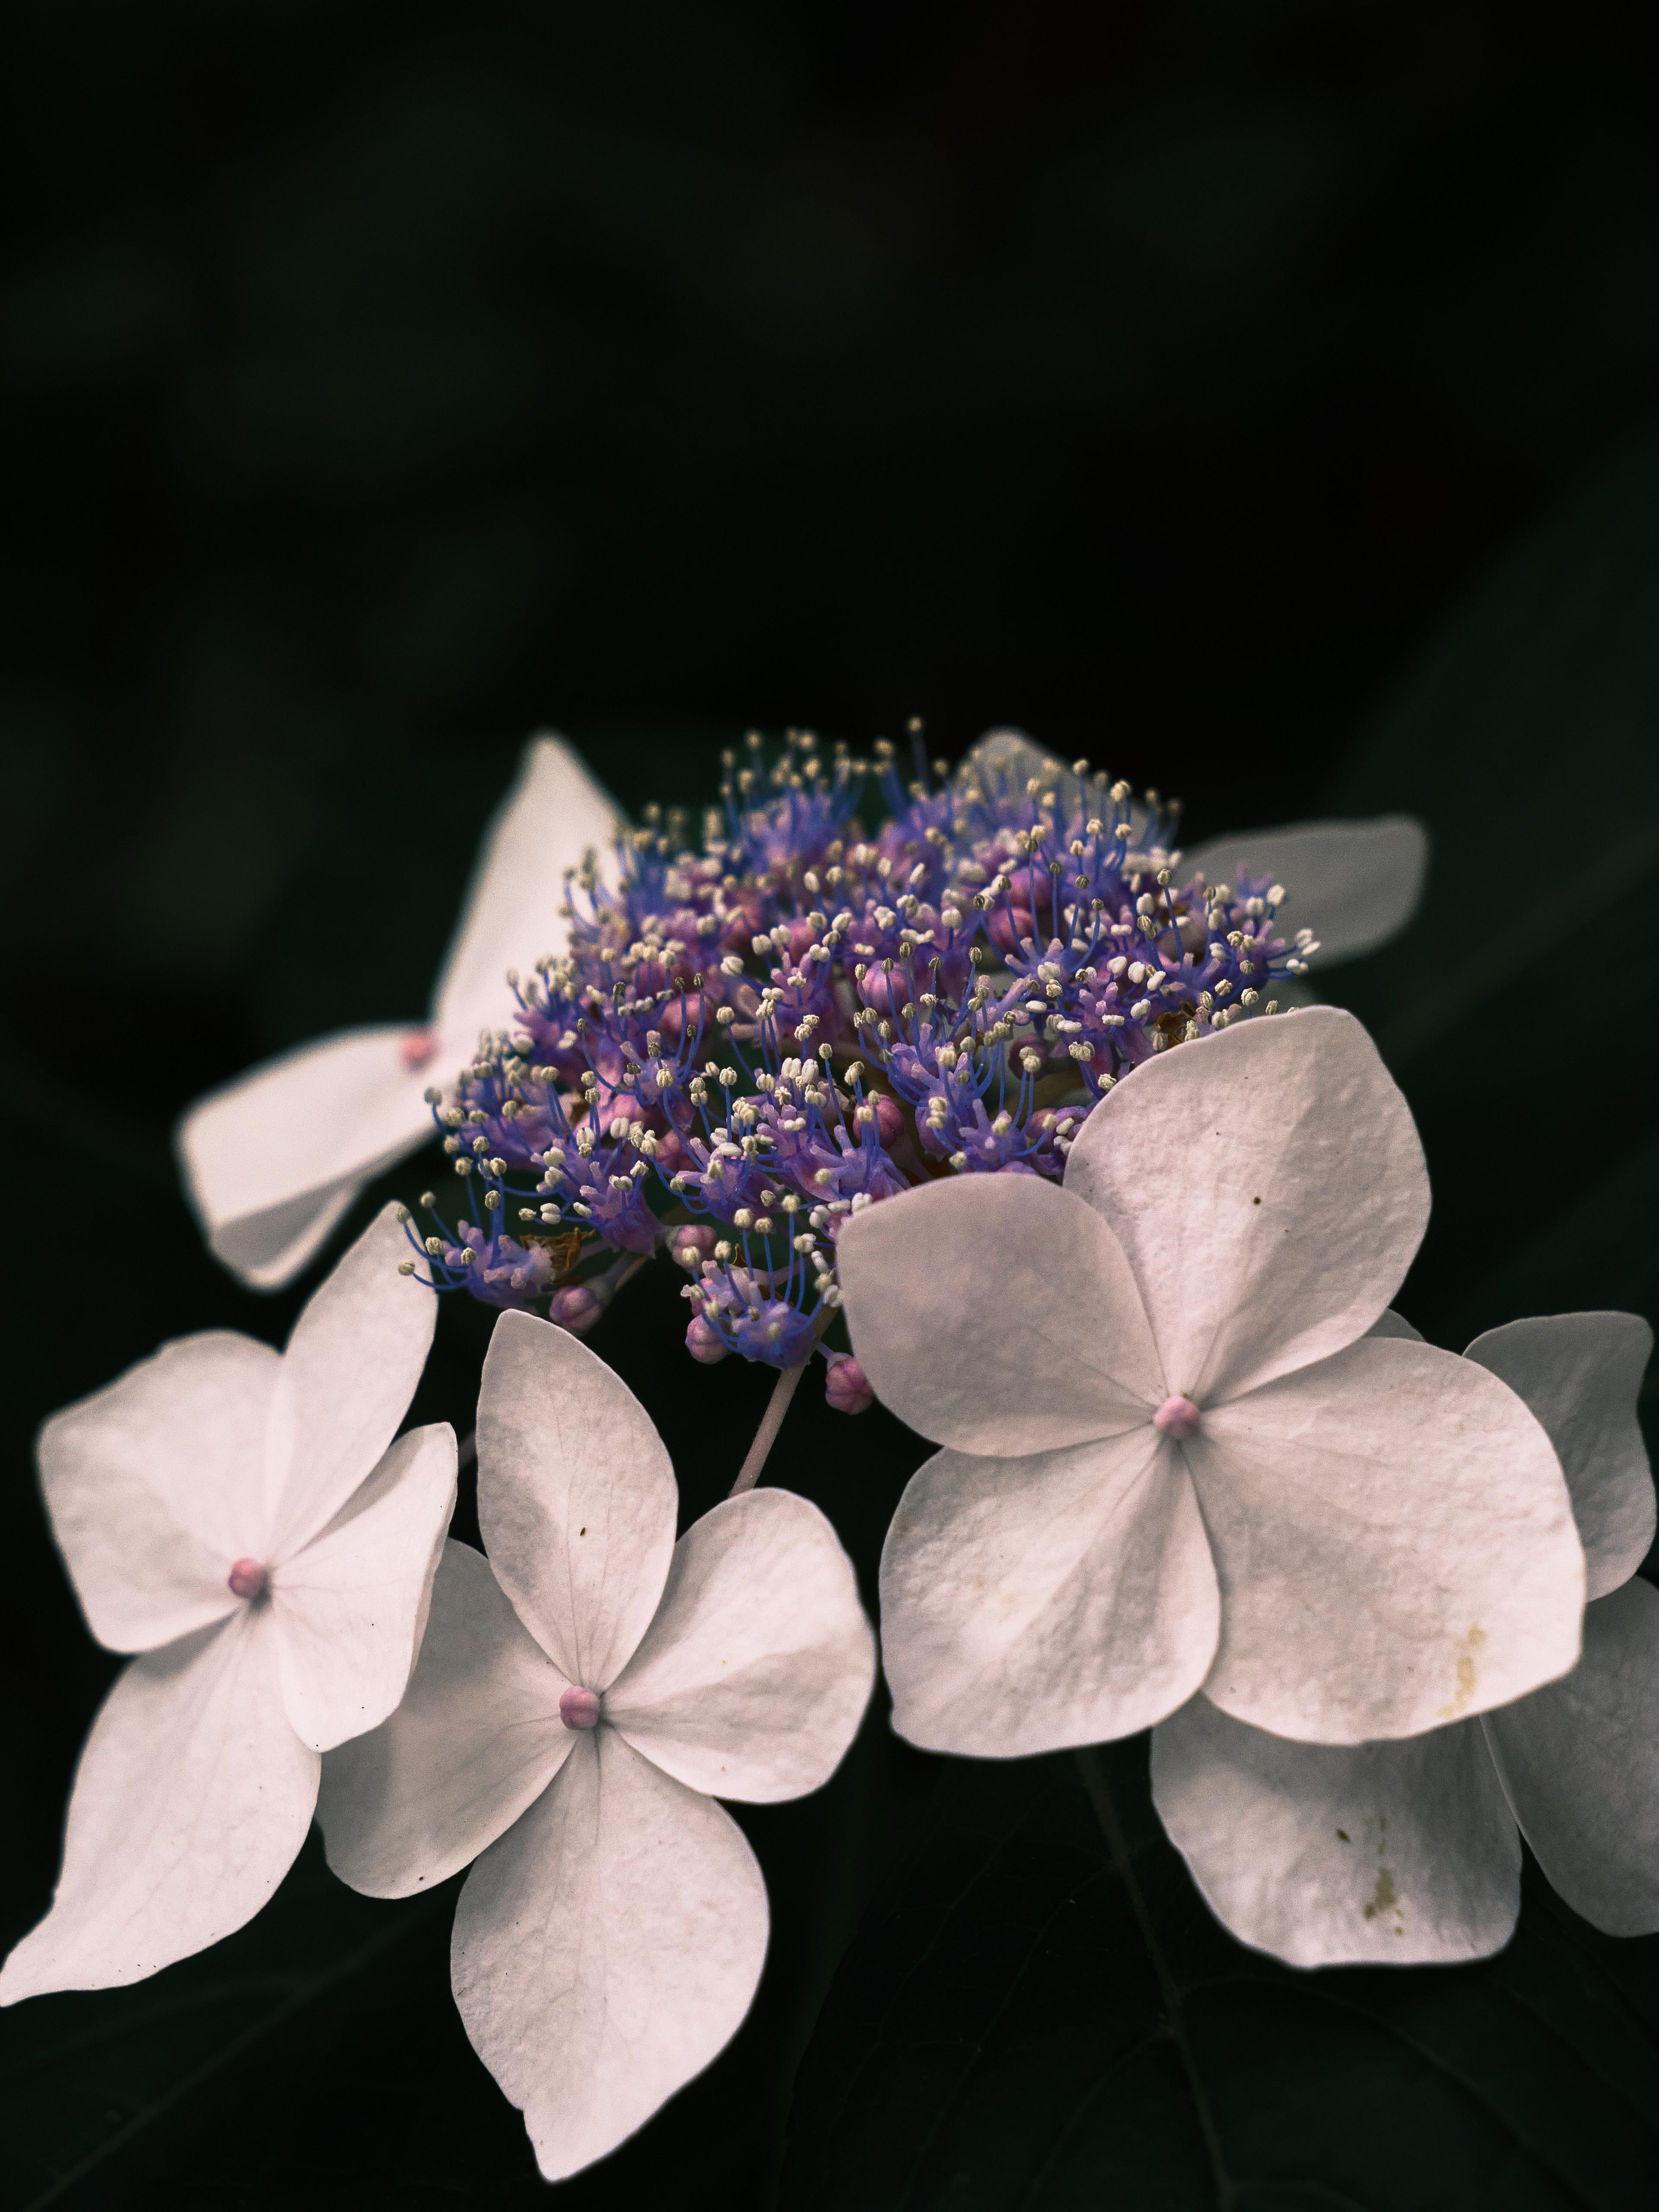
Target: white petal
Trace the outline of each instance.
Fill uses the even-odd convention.
[[[520,1312],[504,1312],[495,1324],[482,1376],[477,1423],[479,1519],[492,1568],[526,1625],[571,1681],[599,1692],[610,1687],[644,1635],[662,1594],[673,1551],[678,1494],[670,1458],[647,1413],[612,1370],[565,1331]]]
[[[94,1721],[79,1762],[68,1815],[64,1866],[50,1914],[13,1952],[0,1976],[0,2003],[52,1990],[108,1987],[136,1981],[228,1936],[250,1920],[276,1889],[306,1838],[318,1790],[319,1755],[297,1740],[283,1711],[269,1623],[246,1610],[235,1619],[132,1661],[118,1679]]]
[[[53,1527],[93,1633],[112,1649],[139,1651],[172,1640],[238,1609],[226,1580],[238,1557],[260,1557],[267,1528],[262,1477],[265,1421],[279,1364],[271,1349],[230,1332],[211,1332],[170,1343],[103,1389],[50,1418],[38,1441],[42,1483]]]
[[[480,1553],[453,1540],[444,1545],[421,1652],[402,1705],[382,1726],[331,1751],[325,1759],[318,1813],[331,1869],[355,1889],[383,1898],[407,1896],[447,1879],[501,1836],[546,1787],[578,1740],[559,1717],[559,1698],[568,1685],[524,1628]]]
[[[335,1516],[378,1464],[398,1430],[421,1376],[435,1326],[436,1297],[420,1280],[397,1272],[410,1249],[393,1206],[388,1206],[344,1255],[301,1310],[286,1347],[270,1409],[265,1457],[266,1493],[271,1514],[270,1559],[287,1561]]]
[[[1588,1312],[1517,1321],[1486,1333],[1468,1346],[1465,1356],[1489,1368],[1524,1399],[1548,1434],[1563,1466],[1588,1564],[1587,1596],[1593,1601],[1619,1588],[1636,1571],[1654,1539],[1656,1494],[1637,1414],[1637,1401],[1653,1341],[1652,1330],[1638,1316],[1617,1312]]]
[[[1428,837],[1421,823],[1409,817],[1392,816],[1357,822],[1310,823],[1224,835],[1184,854],[1178,872],[1183,880],[1201,871],[1209,882],[1234,882],[1242,866],[1254,876],[1268,875],[1284,885],[1288,892],[1281,919],[1291,932],[1309,927],[1319,942],[1314,971],[1378,946],[1399,933],[1411,919],[1419,900],[1428,854]]]
[[[757,1802],[791,1798],[819,1787],[833,1772],[858,1729],[874,1681],[875,1639],[860,1606],[854,1569],[829,1520],[807,1499],[768,1487],[726,1500],[694,1524],[678,1542],[661,1604],[641,1644],[604,1700],[605,1717],[642,1755],[688,1786],[715,1796]]]
[[[1200,1694],[1152,1732],[1152,1792],[1161,1819],[1212,1909],[1238,1940],[1296,1966],[1454,1962],[1492,1955],[1507,1942],[1518,1916],[1520,1839],[1478,1722],[1448,1727],[1401,1741],[1340,1747],[1292,1742],[1230,1718]]]
[[[175,1139],[189,1196],[215,1254],[244,1281],[261,1289],[278,1288],[299,1272],[369,1179],[433,1135],[431,1112],[422,1097],[433,1075],[408,1067],[402,1054],[412,1025],[379,1025],[341,1032],[263,1064],[194,1103],[179,1123]]]
[[[523,2111],[543,2175],[559,2179],[605,2155],[714,2058],[743,2021],[761,1976],[769,1921],[763,1879],[743,1833],[720,1805],[664,1775],[603,1726],[582,1741],[550,1789],[478,1860],[459,1899],[451,1954],[454,1995],[469,2038],[508,2099]]]
[[[1345,1011],[1318,1006],[1269,1020],[1261,1018],[1170,1051],[1136,1068],[1089,1116],[1069,1156],[1064,1188],[1104,1213],[1123,1243],[1146,1306],[1170,1389],[1206,1407],[1339,1350],[1368,1330],[1389,1303],[1419,1244],[1429,1212],[1429,1186],[1420,1145],[1407,1104],[1361,1025]]]
[[[450,953],[434,994],[434,1024],[443,1034],[446,1048],[465,1053],[482,1030],[509,1027],[514,1000],[504,976],[512,965],[528,970],[544,954],[563,951],[568,938],[565,871],[580,866],[588,848],[599,848],[602,862],[607,858],[621,812],[563,741],[550,736],[533,738],[526,749],[519,776],[485,836]]]
[[[1632,1936],[1659,1931],[1659,1590],[1635,1578],[1586,1609],[1583,1658],[1575,1673],[1521,1702],[1485,1717],[1484,1725],[1517,1820],[1552,1884],[1576,1911],[1609,1935]]]
[[[906,1487],[884,1545],[880,1573],[883,1655],[898,1732],[923,1747],[980,1756],[1013,1756],[1125,1735],[1163,1718],[1203,1680],[1217,1644],[1218,1605],[1215,1571],[1191,1486],[1176,1450],[1146,1425],[1128,1436],[1003,1462],[945,1450],[924,1465]]]
[[[1421,1334],[1400,1314],[1391,1309],[1384,1311],[1367,1333],[1371,1336],[1420,1343],[1425,1340]]]
[[[302,1740],[322,1751],[375,1727],[397,1707],[407,1685],[425,1623],[439,1554],[455,1503],[457,1451],[453,1430],[441,1423],[411,1431],[392,1444],[375,1472],[331,1524],[270,1576],[270,1597],[282,1660],[283,1695],[291,1723]]]
[[[1565,1486],[1547,1436],[1520,1400],[1479,1365],[1425,1345],[1368,1337],[1338,1355],[1206,1414],[1185,1447],[1222,1583],[1222,1635],[1206,1692],[1234,1717],[1301,1741],[1346,1743],[1406,1736],[1498,1706],[1567,1671],[1577,1659],[1584,1571]]]
[[[880,1399],[919,1433],[964,1451],[998,1454],[1052,1449],[1139,1425],[1167,1395],[1129,1263],[1106,1220],[1068,1194],[1037,1176],[975,1175],[923,1186],[861,1212],[843,1229],[837,1249],[842,1293],[855,1353]]]

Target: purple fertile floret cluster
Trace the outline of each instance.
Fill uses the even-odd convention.
[[[1274,981],[1303,970],[1314,942],[1278,934],[1279,885],[1182,876],[1174,806],[1042,756],[1013,732],[983,742],[954,777],[921,760],[908,787],[884,744],[872,764],[822,756],[811,733],[792,732],[769,763],[757,735],[735,756],[696,852],[680,818],[649,811],[644,828],[621,835],[609,878],[591,860],[569,883],[570,945],[510,981],[512,1012],[447,1092],[428,1093],[471,1218],[434,1229],[417,1242],[431,1283],[587,1329],[635,1268],[660,1249],[688,1273],[688,1350],[706,1363],[732,1353],[782,1369],[808,1358],[838,1305],[836,1243],[854,1213],[932,1178],[975,1172],[1060,1176],[1075,1133],[1109,1087],[1152,1054],[1273,1007]],[[872,781],[889,817],[872,836],[857,811]]]

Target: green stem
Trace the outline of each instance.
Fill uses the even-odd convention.
[[[1076,1750],[1073,1755],[1082,1782],[1109,1848],[1113,1863],[1127,1892],[1141,1940],[1156,1973],[1164,2014],[1180,2058],[1208,2157],[1218,2212],[1231,2212],[1237,2201],[1237,2185],[1228,2169],[1218,2130],[1187,2030],[1179,1989],[1161,1950],[1097,1750],[1091,1747]]]

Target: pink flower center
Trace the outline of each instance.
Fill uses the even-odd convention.
[[[233,1565],[228,1578],[229,1589],[240,1599],[254,1601],[264,1593],[268,1583],[268,1571],[265,1565],[253,1558],[239,1558]]]
[[[589,1730],[598,1724],[600,1715],[600,1701],[598,1693],[586,1687],[570,1686],[562,1693],[559,1706],[560,1717],[565,1726],[571,1730]]]
[[[1185,1395],[1175,1395],[1167,1398],[1153,1416],[1153,1425],[1161,1432],[1178,1441],[1188,1437],[1198,1429],[1200,1420],[1200,1411],[1198,1406]]]
[[[404,1065],[411,1072],[416,1072],[427,1066],[435,1054],[438,1041],[436,1030],[427,1029],[410,1032],[401,1042],[400,1054]]]

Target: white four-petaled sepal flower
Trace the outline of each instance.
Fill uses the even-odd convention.
[[[187,1192],[215,1255],[246,1284],[269,1290],[290,1280],[320,1246],[368,1181],[430,1138],[434,1127],[424,1092],[475,1050],[481,1030],[503,1028],[512,1012],[505,971],[563,950],[568,936],[565,873],[612,836],[618,812],[566,744],[545,736],[527,746],[519,777],[487,834],[425,1024],[379,1024],[339,1032],[259,1066],[193,1104],[177,1130],[177,1147]]]
[[[747,1841],[716,1797],[764,1802],[800,1796],[827,1781],[854,1735],[873,1681],[874,1644],[845,1552],[818,1509],[787,1492],[760,1488],[718,1505],[674,1542],[678,1491],[668,1455],[644,1410],[613,1372],[563,1330],[510,1311],[497,1322],[484,1367],[478,1416],[479,1519],[489,1558],[452,1541],[438,1573],[428,1631],[404,1704],[385,1727],[329,1757],[319,1808],[331,1865],[354,1887],[380,1897],[413,1894],[477,1860],[458,1903],[452,1951],[453,1990],[468,2035],[507,2096],[523,2110],[543,2174],[556,2179],[604,2156],[713,2059],[744,2018],[762,1971],[769,1929],[765,1885]]]
[[[42,1481],[52,1528],[93,1633],[112,1650],[135,1654],[97,1714],[77,1768],[67,1820],[63,1869],[50,1913],[13,1951],[0,1974],[0,2003],[52,1990],[109,1986],[137,1980],[234,1932],[266,1902],[298,1852],[313,1816],[322,1751],[379,1723],[399,1703],[413,1662],[456,1490],[456,1439],[445,1424],[393,1437],[421,1373],[433,1333],[436,1300],[397,1270],[404,1236],[390,1208],[345,1255],[301,1314],[284,1353],[227,1331],[173,1341],[102,1391],[51,1417],[38,1443]]]
[[[1589,1565],[1583,1657],[1574,1672],[1516,1703],[1411,1740],[1342,1749],[1287,1742],[1227,1717],[1200,1696],[1152,1733],[1152,1789],[1162,1818],[1212,1908],[1241,1940],[1296,1964],[1451,1961],[1491,1954],[1510,1937],[1519,1906],[1520,1828],[1559,1893],[1606,1933],[1630,1936],[1659,1930],[1659,1591],[1633,1576],[1655,1533],[1655,1495],[1634,1409],[1653,1338],[1645,1322],[1630,1314],[1587,1313],[1520,1321],[1478,1338],[1465,1355],[1507,1380],[1543,1422],[1562,1460]],[[1386,1333],[1415,1336],[1390,1314]]]
[[[1188,1043],[1138,1068],[1093,1110],[1070,1152],[1063,1189],[1032,1176],[981,1176],[919,1188],[852,1218],[839,1243],[841,1282],[854,1349],[878,1397],[943,1449],[911,1480],[890,1529],[880,1570],[883,1649],[899,1731],[927,1748],[1010,1756],[1123,1735],[1165,1717],[1198,1689],[1229,1714],[1288,1737],[1337,1743],[1404,1735],[1511,1699],[1571,1668],[1578,1656],[1584,1565],[1559,1461],[1537,1419],[1495,1375],[1425,1345],[1366,1339],[1413,1256],[1428,1217],[1429,1186],[1410,1113],[1360,1024],[1342,1011],[1316,1007]]]

